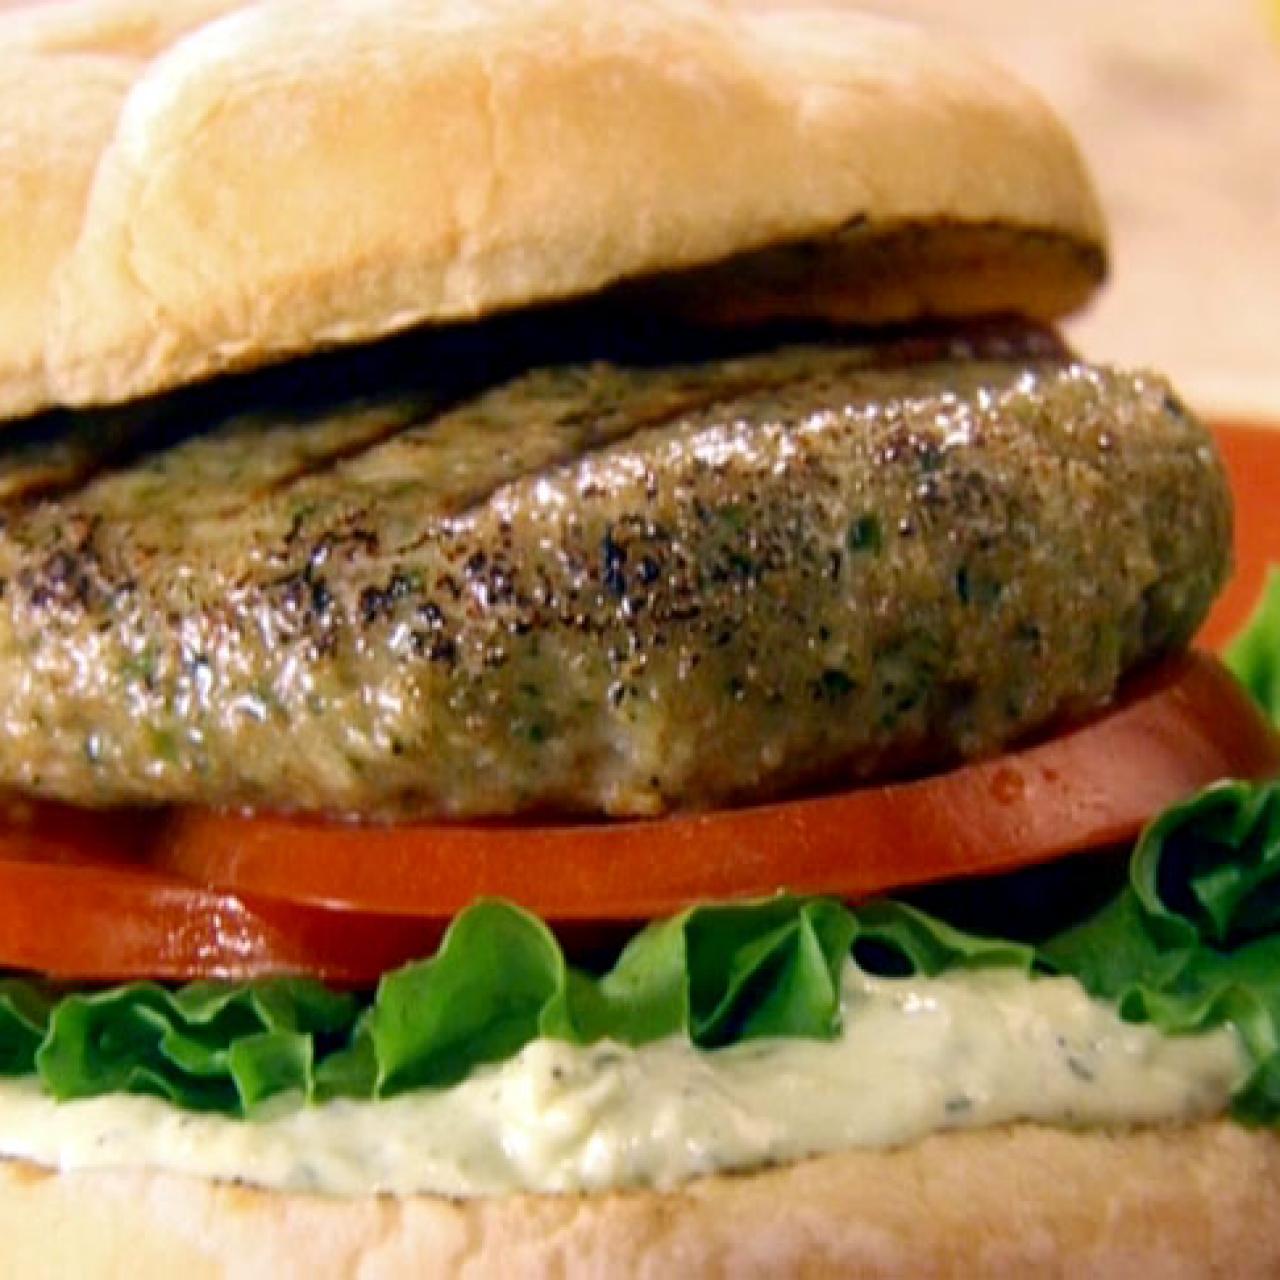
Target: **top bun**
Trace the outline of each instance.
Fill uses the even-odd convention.
[[[132,82],[95,166],[81,218],[46,286],[43,383],[21,408],[112,403],[323,346],[363,341],[422,323],[456,320],[659,276],[620,292],[717,320],[812,316],[867,322],[1010,311],[1051,319],[1083,303],[1104,274],[1103,228],[1095,197],[1070,136],[1039,100],[978,57],[891,21],[817,5],[772,12],[694,0],[267,0],[201,23],[159,51]],[[9,236],[30,234],[18,208],[8,210]],[[132,30],[155,31],[118,0],[104,11],[134,14]]]
[[[255,0],[62,0],[58,3],[28,4],[0,13],[0,47],[6,51],[53,53],[101,54],[138,60],[152,59],[185,33],[221,15],[251,4]]]

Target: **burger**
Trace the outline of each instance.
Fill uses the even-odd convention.
[[[1217,660],[1187,648],[1230,569],[1231,498],[1212,440],[1161,377],[1085,363],[1053,327],[1102,283],[1107,253],[1098,205],[1071,140],[1043,104],[974,55],[844,8],[755,9],[700,0],[281,0],[124,6],[96,0],[9,16],[0,27],[0,198],[5,205],[0,464],[0,1225],[6,1274],[36,1275],[799,1274],[1273,1274],[1280,1266],[1280,1024],[1278,741],[1262,713]],[[1269,641],[1256,631],[1247,663],[1266,668]]]

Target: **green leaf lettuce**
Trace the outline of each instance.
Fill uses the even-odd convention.
[[[840,973],[850,955],[863,969],[888,976],[935,975],[957,969],[993,965],[1072,975],[1131,1020],[1151,1022],[1168,1033],[1194,1033],[1232,1022],[1239,1030],[1255,1067],[1235,1106],[1241,1118],[1261,1124],[1280,1120],[1280,784],[1229,783],[1211,788],[1154,821],[1137,844],[1123,888],[1089,918],[1067,922],[1037,946],[967,932],[906,903],[880,900],[852,910],[831,900],[780,896],[764,901],[697,907],[640,931],[603,974],[574,968],[545,924],[508,902],[480,901],[455,919],[435,956],[388,973],[371,995],[332,992],[315,981],[284,978],[237,984],[202,982],[171,989],[149,982],[67,993],[12,977],[0,983],[0,1073],[37,1075],[50,1095],[65,1100],[116,1091],[158,1095],[185,1107],[244,1116],[276,1098],[378,1097],[456,1083],[481,1064],[507,1059],[538,1036],[584,1043],[607,1037],[632,1045],[676,1034],[707,1050],[761,1036],[832,1037],[841,1026]]]
[[[1246,626],[1232,641],[1225,653],[1226,664],[1274,721],[1280,724],[1280,567],[1271,567],[1261,598]]]

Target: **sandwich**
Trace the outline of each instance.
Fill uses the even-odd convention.
[[[1231,567],[1231,497],[1212,439],[1162,376],[1087,363],[1055,329],[1106,275],[1105,229],[1085,168],[1066,130],[1037,98],[973,54],[843,6],[757,9],[702,0],[273,0],[145,6],[87,0],[0,24],[7,272],[0,326],[0,968],[0,1225],[6,1274],[36,1275],[809,1274],[1272,1274],[1280,1265],[1280,927],[1273,889],[1280,850],[1280,742],[1263,712],[1218,660],[1189,646]],[[1246,666],[1267,669],[1268,642],[1253,632]]]

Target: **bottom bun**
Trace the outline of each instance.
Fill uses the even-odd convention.
[[[1072,1132],[1027,1126],[938,1136],[900,1151],[843,1153],[749,1175],[708,1177],[673,1193],[638,1191],[591,1196],[525,1196],[457,1201],[436,1197],[346,1199],[282,1193],[155,1172],[90,1171],[57,1173],[20,1161],[0,1162],[0,1275],[9,1276],[358,1277],[453,1275],[654,1276],[719,1275],[996,1276],[1241,1277],[1280,1275],[1280,1137],[1214,1121],[1187,1128],[1118,1133]]]

